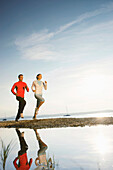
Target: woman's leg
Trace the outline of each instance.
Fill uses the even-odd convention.
[[[45,101],[44,97],[43,99],[42,96],[38,95],[35,95],[35,97],[37,100],[37,104],[35,109],[35,113],[33,117],[35,120],[36,118],[36,117],[38,113],[39,109],[41,106]]]
[[[39,146],[41,150],[44,148],[45,148],[45,151],[48,147],[41,139],[39,135],[39,134],[35,128],[34,130],[36,135],[37,141],[38,139]]]
[[[40,103],[37,109],[38,109],[38,111],[41,106],[45,101],[40,101]]]

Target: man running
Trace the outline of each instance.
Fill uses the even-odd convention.
[[[19,102],[19,107],[17,115],[15,121],[18,121],[20,117],[23,118],[24,118],[23,115],[23,111],[26,104],[26,101],[24,99],[25,88],[26,89],[28,93],[29,91],[29,89],[26,83],[24,82],[23,81],[23,76],[21,73],[18,77],[19,81],[15,83],[14,84],[12,87],[11,91],[15,96],[16,94],[16,98]],[[13,90],[16,89],[16,92]]]

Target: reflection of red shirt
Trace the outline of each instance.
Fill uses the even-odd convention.
[[[32,161],[32,157],[29,162],[28,164],[27,157],[27,153],[23,153],[25,154],[19,155],[19,158],[18,157],[14,159],[16,160],[13,161],[14,167],[15,165],[16,170],[29,170],[31,166],[33,159]],[[16,162],[17,162],[18,158],[20,163],[20,166],[18,166]]]
[[[18,95],[17,96],[24,98],[25,89],[26,89],[28,93],[29,91],[29,89],[26,83],[21,81],[19,81],[15,83],[14,84],[11,90],[11,91],[15,96],[16,94],[14,90],[16,87],[16,91]]]

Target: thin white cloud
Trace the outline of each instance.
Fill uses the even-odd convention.
[[[34,33],[26,37],[23,37],[16,39],[15,44],[21,48],[25,48],[34,46],[35,45],[41,43],[39,44],[47,42],[49,39],[53,37],[54,33],[48,33],[48,30],[46,29],[42,31],[37,33]]]
[[[90,12],[88,12],[79,16],[77,19],[69,23],[65,24],[65,25],[60,27],[56,33],[56,34],[59,33],[63,32],[64,31],[70,27],[83,21],[86,19],[97,16],[101,14],[105,14],[105,13],[113,11],[113,3],[111,3],[107,6],[104,6],[101,8],[97,10]]]
[[[43,30],[43,31],[38,33],[34,33],[27,37],[24,37],[16,39],[15,44],[20,51],[21,51],[23,58],[29,59],[32,60],[39,60],[43,59],[48,60],[53,59],[53,57],[55,54],[54,50],[53,52],[52,49],[52,45],[47,42],[53,37],[53,33],[48,33],[48,30]]]
[[[78,24],[87,19],[103,14],[113,11],[113,3],[108,4],[110,5],[104,6],[97,10],[85,13],[80,16],[75,20],[64,25],[60,27],[55,31],[53,32],[49,32],[47,29],[40,32],[34,33],[26,37],[17,38],[15,42],[15,44],[17,48],[22,54],[23,58],[31,60],[48,60],[59,59],[59,56],[63,56],[63,53],[59,51],[56,47],[55,42],[55,36],[59,34],[60,34],[65,31],[71,27],[76,24]],[[58,41],[57,44],[58,46]],[[95,28],[96,30],[96,27]]]
[[[29,59],[33,60],[31,59],[35,60],[39,59],[42,60],[42,59],[47,60],[53,60],[54,58],[52,57],[56,54],[51,50],[49,50],[49,46],[51,45],[45,45],[47,44],[44,45],[43,43],[43,46],[39,45],[36,45],[32,47],[26,49],[26,51],[24,48],[23,53],[23,57],[27,58],[25,59]]]

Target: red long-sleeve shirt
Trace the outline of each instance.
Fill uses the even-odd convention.
[[[11,91],[15,96],[16,94],[17,92],[18,95],[17,96],[24,98],[25,89],[26,89],[28,93],[29,91],[29,89],[26,83],[21,81],[19,81],[15,83],[14,84],[12,87]],[[15,92],[14,89],[16,89],[16,93]]]
[[[32,161],[32,157],[29,162],[28,164],[27,157],[27,153],[22,154],[24,155],[19,155],[19,158],[17,156],[13,162],[14,166],[15,166],[16,170],[29,170],[31,166],[33,159]],[[18,158],[20,163],[20,166],[18,166],[16,162],[17,162]]]

